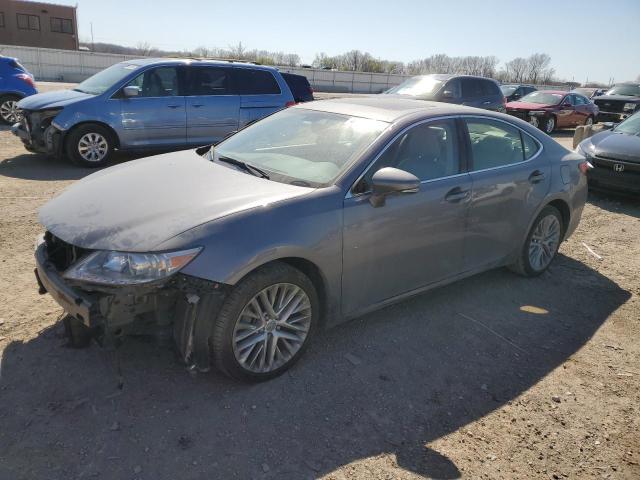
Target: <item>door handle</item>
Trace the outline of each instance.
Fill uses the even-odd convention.
[[[491,101],[487,101],[483,102],[483,105],[487,105],[491,104]]]
[[[171,108],[173,109],[178,108],[182,105],[171,104],[167,106],[169,107],[167,108]]]
[[[541,182],[545,179],[545,175],[542,171],[539,170],[533,171],[529,177],[529,182],[533,184],[536,184]]]
[[[204,106],[204,104],[192,104],[192,107],[195,108],[199,108]]]
[[[459,187],[455,187],[446,194],[444,198],[446,202],[456,203],[466,199],[470,195],[470,190],[463,190]]]

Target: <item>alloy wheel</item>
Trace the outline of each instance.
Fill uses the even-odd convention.
[[[532,234],[529,246],[529,262],[532,268],[538,272],[544,270],[551,262],[557,251],[560,240],[560,223],[558,219],[555,215],[547,215],[540,220]]]
[[[305,291],[297,285],[286,283],[278,283],[265,288],[255,295],[245,306],[237,319],[232,338],[235,358],[243,368],[254,373],[269,373],[281,367],[291,360],[302,347],[310,331],[312,315],[310,299]]]
[[[19,113],[16,100],[5,100],[0,106],[0,116],[5,122],[10,123],[16,123],[19,119]]]
[[[78,143],[78,151],[81,157],[88,162],[101,162],[106,156],[110,147],[105,137],[98,133],[87,133],[81,137]]]
[[[585,126],[589,126],[593,125],[593,117],[588,117],[585,122]]]
[[[546,122],[545,131],[547,134],[551,134],[553,131],[555,127],[555,120],[553,117],[549,117]]]
[[[539,126],[539,121],[537,117],[533,116],[531,116],[529,122],[533,127],[538,128]]]

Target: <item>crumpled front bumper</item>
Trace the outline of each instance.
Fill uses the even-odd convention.
[[[63,131],[56,127],[53,122],[44,127],[41,126],[40,119],[38,115],[23,113],[23,118],[18,122],[12,125],[11,132],[21,140],[26,148],[30,151],[39,153],[43,153],[54,156],[59,156],[62,154],[63,136]],[[48,122],[50,117],[47,117]]]

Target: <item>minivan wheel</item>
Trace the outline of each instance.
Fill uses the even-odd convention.
[[[548,205],[543,209],[534,222],[528,235],[519,257],[516,263],[510,266],[513,271],[524,276],[537,276],[544,272],[549,266],[555,257],[559,248],[564,230],[562,217],[559,211],[555,207]]]
[[[298,360],[309,343],[318,322],[319,312],[318,296],[312,282],[300,271],[284,263],[276,262],[261,268],[250,274],[235,286],[225,301],[215,321],[211,341],[215,365],[229,376],[246,381],[264,381],[282,374]]]
[[[85,124],[71,131],[67,139],[66,146],[66,150],[72,161],[76,164],[84,167],[95,168],[104,166],[109,160],[112,154],[114,146],[114,141],[111,132],[106,128],[100,125],[94,124]]]
[[[545,132],[545,133],[550,134],[555,130],[556,125],[556,121],[555,117],[551,116],[547,118],[546,118],[543,124],[543,128]]]
[[[18,111],[17,104],[20,99],[19,97],[10,95],[0,97],[0,121],[5,124],[13,124],[19,121],[19,116]]]

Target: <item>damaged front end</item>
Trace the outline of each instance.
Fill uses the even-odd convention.
[[[12,133],[20,138],[27,150],[39,153],[43,153],[54,156],[60,156],[62,152],[62,143],[63,131],[54,121],[55,117],[59,114],[62,109],[57,107],[57,109],[37,110],[20,110],[19,115],[20,121],[14,124],[11,129]]]
[[[226,285],[194,277],[177,272],[158,280],[135,284],[101,284],[76,280],[72,270],[85,265],[100,252],[83,249],[69,244],[48,232],[39,240],[36,250],[36,275],[41,293],[49,293],[65,310],[71,318],[65,323],[72,340],[79,337],[84,340],[95,338],[101,346],[116,347],[126,335],[173,335],[176,347],[182,361],[189,366],[204,371],[208,370],[210,365],[209,341],[214,320],[228,290]]]

